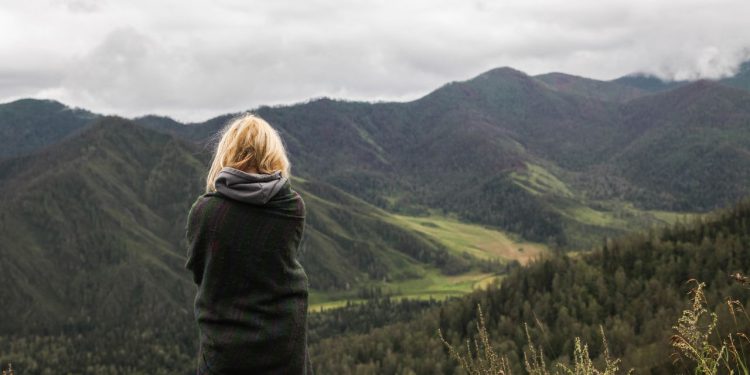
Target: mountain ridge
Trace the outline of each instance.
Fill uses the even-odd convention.
[[[661,101],[670,106],[669,122],[688,121],[700,125],[700,119],[736,122],[734,111],[743,111],[733,100],[745,97],[744,91],[726,91],[721,83],[699,81],[659,93],[640,91],[637,97],[623,101],[607,99],[607,95],[623,90],[624,85],[565,75],[564,80],[573,81],[572,89],[549,83],[550,75],[532,77],[512,68],[504,67],[485,72],[465,81],[449,83],[414,101],[403,103],[369,103],[321,99],[291,106],[260,107],[255,111],[276,126],[284,139],[297,174],[329,183],[381,208],[397,212],[423,214],[435,209],[459,215],[463,219],[512,231],[530,239],[572,247],[590,246],[594,240],[584,240],[588,225],[567,207],[584,205],[597,212],[599,206],[619,206],[616,202],[589,202],[587,196],[626,200],[644,210],[660,209],[695,211],[716,208],[747,193],[745,175],[736,171],[722,174],[723,182],[730,187],[722,194],[709,194],[699,202],[693,202],[679,185],[650,182],[628,158],[625,147],[644,134],[646,127],[668,123],[655,121],[649,117],[666,113],[662,107],[649,104]],[[467,192],[480,185],[488,185],[482,191],[503,191],[538,208],[539,215],[521,219],[508,213],[476,215],[457,208],[454,196],[476,206]],[[204,122],[186,125],[165,117],[145,116],[134,120],[142,125],[181,138],[208,150],[215,135],[233,115],[227,114]],[[531,179],[535,178],[527,165],[544,166],[544,173],[566,186],[562,190],[574,192],[573,196],[557,196],[558,189],[515,190],[515,176]],[[577,183],[582,179],[625,182],[621,187],[596,183],[596,191],[591,191],[588,184]],[[659,167],[666,176],[676,176],[683,164],[666,162]],[[656,153],[647,141],[655,136],[648,134],[639,145],[643,154]],[[509,195],[493,204],[497,209],[511,204]],[[668,127],[673,134],[664,136],[680,140],[678,128]],[[566,229],[552,229],[562,221],[571,221]],[[550,222],[549,231],[537,228],[539,222]],[[711,117],[719,108],[727,111],[723,117]],[[599,229],[610,232],[623,229],[604,225]],[[717,101],[713,96],[722,93],[725,101]],[[598,211],[597,215],[611,215],[605,211]],[[689,154],[688,147],[678,151]]]

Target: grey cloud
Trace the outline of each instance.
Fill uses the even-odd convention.
[[[64,7],[68,10],[75,13],[92,13],[101,10],[104,5],[105,0],[53,0],[53,4],[56,4]]]
[[[387,2],[323,0],[295,1],[196,0],[188,2],[173,0],[116,2],[89,0],[50,0],[62,5],[66,13],[33,14],[35,0],[29,4],[0,5],[0,20],[4,9],[18,21],[13,32],[27,32],[35,37],[34,43],[7,45],[0,38],[0,53],[11,57],[0,63],[1,99],[21,95],[50,97],[93,110],[128,115],[159,113],[185,120],[201,120],[220,113],[249,109],[264,104],[292,103],[321,96],[363,100],[406,100],[416,98],[449,81],[466,79],[497,66],[511,66],[531,74],[560,71],[607,80],[638,70],[674,79],[714,78],[732,73],[741,61],[749,58],[750,28],[745,20],[750,4],[743,0],[668,0],[656,2],[650,0],[490,1],[422,0]],[[29,69],[29,50],[50,63],[34,63]]]
[[[50,71],[26,70],[20,69],[18,70],[8,70],[0,71],[0,96],[18,96],[29,95],[49,87],[56,87],[62,82],[63,76],[60,72]]]

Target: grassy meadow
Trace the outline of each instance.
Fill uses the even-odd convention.
[[[521,240],[510,234],[480,225],[465,223],[455,219],[437,215],[422,217],[392,214],[388,216],[387,221],[422,234],[441,243],[453,253],[459,256],[466,254],[480,259],[495,260],[505,263],[515,261],[523,265],[549,251],[546,245]],[[315,312],[344,306],[348,303],[360,303],[367,300],[362,295],[363,288],[377,288],[380,292],[397,300],[402,298],[417,299],[431,299],[442,300],[446,298],[460,296],[479,288],[484,288],[503,276],[477,270],[454,275],[446,275],[433,267],[414,264],[414,271],[420,277],[406,280],[390,282],[373,282],[356,290],[327,292],[310,292],[310,311]]]

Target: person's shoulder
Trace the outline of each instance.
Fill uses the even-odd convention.
[[[306,206],[301,194],[298,193],[295,189],[291,189],[291,190],[295,197],[296,206],[295,215],[301,217],[305,217],[306,215]]]
[[[193,207],[198,206],[204,204],[211,199],[214,195],[213,193],[204,193],[198,196],[197,196],[192,205]]]
[[[199,213],[204,212],[208,209],[209,210],[214,207],[222,200],[222,197],[215,193],[209,192],[210,193],[205,193],[197,197],[191,206],[190,211],[191,216]]]
[[[216,206],[215,202],[216,200],[210,193],[206,193],[199,196],[195,199],[190,208],[187,217],[187,234],[188,238],[192,238],[206,220],[206,218],[210,217],[212,212]]]

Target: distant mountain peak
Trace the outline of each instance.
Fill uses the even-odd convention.
[[[17,108],[22,107],[26,108],[35,106],[38,107],[53,108],[59,110],[70,108],[62,103],[58,101],[50,99],[23,98],[17,100],[6,103],[0,105],[4,105],[15,107]]]
[[[573,94],[589,98],[613,102],[625,102],[647,94],[648,92],[639,88],[628,85],[624,85],[614,81],[604,81],[558,72],[553,72],[534,76],[533,78],[538,81],[542,82],[549,87],[557,91]]]
[[[707,79],[701,79],[696,81],[690,82],[678,87],[671,91],[663,94],[666,95],[683,95],[687,93],[705,95],[710,92],[715,95],[724,93],[734,95],[739,95],[743,96],[747,95],[747,91],[743,90],[723,84],[719,81]]]
[[[633,73],[613,80],[612,82],[651,92],[657,92],[669,90],[683,85],[689,83],[684,81],[666,81],[652,74],[646,73]]]
[[[134,118],[133,117],[133,121],[146,120],[161,120],[173,122],[177,123],[178,121],[174,120],[172,117],[168,116],[152,114],[149,114],[141,116]]]
[[[102,116],[93,121],[87,126],[81,129],[76,136],[70,137],[50,146],[46,151],[53,152],[58,148],[66,149],[71,148],[76,150],[79,146],[83,146],[91,144],[96,144],[106,141],[115,144],[125,144],[130,148],[137,149],[136,144],[144,143],[167,139],[174,136],[143,127],[137,124],[131,120],[118,116],[107,115],[109,116]],[[72,148],[71,145],[78,145]]]
[[[584,77],[566,73],[560,72],[548,72],[550,73],[546,73],[534,76],[534,78],[541,79],[584,79],[591,80],[591,79]]]
[[[505,66],[507,67],[502,67],[494,68],[485,72],[480,74],[474,78],[468,81],[482,80],[480,79],[492,79],[523,78],[530,78],[527,74],[519,70]]]

